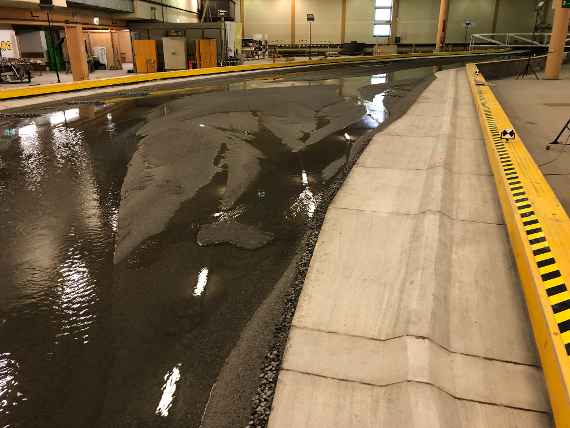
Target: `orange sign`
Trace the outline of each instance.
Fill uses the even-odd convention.
[[[12,50],[12,41],[6,40],[2,40],[4,41],[0,41],[0,49],[3,50]]]

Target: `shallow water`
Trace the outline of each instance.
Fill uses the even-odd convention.
[[[400,97],[418,80],[431,74],[431,68],[413,69],[385,74],[379,69],[355,67],[352,71],[311,72],[204,87],[169,89],[100,102],[54,106],[29,119],[3,119],[0,129],[0,427],[198,426],[213,383],[242,329],[289,264],[328,184],[348,161],[357,139],[390,118],[384,99]],[[218,229],[224,231],[201,247],[196,240],[200,227],[207,225],[210,235]],[[218,223],[237,223],[236,227],[216,228]],[[251,239],[261,242],[248,249]]]

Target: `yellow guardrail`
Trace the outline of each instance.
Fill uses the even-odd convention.
[[[381,62],[389,62],[417,58],[460,56],[501,53],[508,50],[496,50],[494,51],[469,51],[404,54],[390,54],[378,56],[339,58],[320,60],[310,60],[275,63],[233,66],[197,69],[128,75],[110,78],[72,82],[23,87],[11,89],[0,90],[0,99],[8,99],[82,90],[129,84],[140,83],[167,79],[251,71],[318,65]]]
[[[570,219],[532,157],[476,65],[469,64],[466,70],[478,112],[481,126],[500,201],[525,298],[537,348],[540,358],[555,422],[558,428],[570,428],[570,295],[566,281],[570,276]]]

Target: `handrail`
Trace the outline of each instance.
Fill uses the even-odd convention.
[[[506,47],[548,47],[549,45],[552,33],[481,33],[477,34],[472,34],[470,40],[470,50],[472,50],[484,47],[495,47],[499,46]],[[570,46],[570,35],[566,40],[566,46]]]

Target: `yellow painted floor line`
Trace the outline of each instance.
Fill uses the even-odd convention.
[[[570,277],[570,219],[532,157],[476,65],[470,63],[467,67],[467,74],[478,112],[487,150],[518,271],[549,395],[555,423],[558,428],[570,428],[570,297],[568,281]],[[515,139],[503,139],[504,130],[515,130]]]
[[[432,53],[392,54],[380,56],[341,58],[318,60],[292,61],[284,63],[244,65],[175,71],[139,74],[102,79],[88,80],[66,83],[59,83],[0,90],[0,99],[8,99],[33,96],[98,88],[120,85],[140,83],[167,79],[241,72],[316,65],[361,63],[382,62],[388,62],[418,58],[461,56],[506,52],[506,50],[493,51],[449,52]]]

